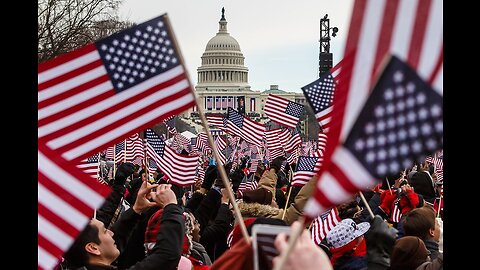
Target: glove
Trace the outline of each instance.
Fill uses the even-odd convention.
[[[414,209],[418,206],[419,202],[419,198],[417,193],[413,192],[411,189],[407,189],[401,198],[399,203],[402,214],[402,215]]]
[[[237,168],[234,172],[230,174],[230,179],[233,185],[232,188],[235,193],[238,189],[242,181],[244,175],[242,171],[241,170]]]
[[[206,170],[203,183],[202,183],[201,187],[206,189],[209,190],[212,186],[217,177],[217,171],[216,166],[209,166]]]
[[[377,215],[371,220],[370,224],[371,224],[370,228],[365,235],[365,238],[367,246],[367,261],[370,266],[370,263],[378,264],[386,267],[390,267],[390,256],[394,246],[395,242],[396,236],[398,232],[395,228],[391,227],[378,215]]]
[[[384,190],[380,196],[381,204],[379,207],[385,212],[385,214],[389,215],[394,201],[397,197],[396,193],[392,192],[389,191],[391,190]]]
[[[285,159],[285,157],[278,157],[276,158],[271,162],[270,167],[271,169],[275,169],[276,172],[279,172],[282,164]]]
[[[133,163],[127,162],[126,163],[122,163],[118,168],[115,174],[113,185],[124,185],[126,181],[127,178],[131,175],[132,175],[135,170],[135,166]]]

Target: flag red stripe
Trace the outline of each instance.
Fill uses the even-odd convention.
[[[430,84],[433,84],[433,82],[436,78],[443,64],[443,44],[441,50],[441,51],[437,59],[437,61],[431,75],[428,80],[429,85]]]
[[[90,123],[94,122],[111,114],[141,99],[149,96],[164,88],[174,85],[182,80],[186,78],[184,73],[175,77],[158,85],[154,86],[143,92],[136,95],[134,100],[128,99],[114,103],[107,109],[102,111],[102,113],[95,114],[91,116],[81,120],[73,123],[69,126],[63,128],[57,131],[51,133],[43,137],[48,141],[54,138],[62,136]],[[90,99],[89,102],[84,102],[75,106],[77,111],[87,108],[93,104],[97,103],[102,100],[98,97],[93,98],[95,99]],[[58,113],[58,118],[66,117],[71,114],[63,110],[62,112]],[[170,99],[171,101],[172,97],[165,97]],[[161,103],[166,101],[160,100]],[[181,94],[185,93],[182,90]],[[186,91],[189,91],[188,87]],[[41,126],[39,123],[39,127]]]
[[[92,106],[101,101],[109,98],[115,95],[115,93],[112,88],[112,90],[106,92],[95,96],[94,97],[83,102],[65,109],[60,112],[51,115],[42,119],[38,119],[38,126],[43,126],[61,119],[64,117],[68,116],[85,108]],[[60,99],[56,99],[55,102],[60,101],[62,100]],[[39,110],[40,108],[40,102],[39,104]],[[50,100],[47,101],[50,102]]]
[[[40,92],[51,87],[64,82],[71,79],[81,75],[94,69],[102,66],[103,62],[99,59],[87,64],[85,64],[76,69],[70,71],[61,75],[55,77],[50,80],[46,81],[42,83],[38,84],[38,92]],[[104,81],[108,80],[108,78]]]
[[[49,241],[44,237],[40,234],[38,234],[38,245],[53,256],[57,258],[58,258],[58,262],[60,262],[60,259],[64,252],[62,249],[57,246]]]
[[[70,145],[78,145],[91,139],[105,132],[104,130],[111,130],[140,116],[157,107],[181,97],[190,91],[188,87],[176,93],[175,94],[168,96],[140,109],[135,112],[120,119],[110,124],[106,125],[97,126],[97,130],[82,138],[71,143],[61,147],[59,151],[65,151],[62,149],[71,149]],[[54,132],[43,137],[43,139],[50,141],[52,139],[60,137],[103,118],[108,117],[108,115],[117,111],[135,102],[137,100],[125,100],[125,101],[109,108],[101,113],[93,115],[87,118],[74,123],[69,126]],[[128,135],[127,133],[122,135]]]
[[[418,65],[423,44],[427,25],[428,18],[430,14],[431,0],[424,0],[418,2],[417,11],[415,18],[415,20],[408,57],[408,62],[412,67],[416,69]]]
[[[383,13],[383,22],[381,28],[380,33],[382,33],[378,38],[378,42],[373,71],[371,75],[371,82],[375,76],[378,72],[378,68],[382,68],[380,64],[383,60],[386,54],[389,52],[391,40],[393,35],[393,30],[398,7],[399,3],[399,0],[388,0],[386,2],[385,9]]]
[[[174,101],[183,96],[190,93],[190,88],[188,87],[181,91],[177,91],[176,93],[169,96],[163,99],[157,101],[111,124],[98,127],[98,129],[93,132],[57,149],[58,151],[65,152],[72,149],[101,135],[113,130],[121,125],[140,118],[152,110],[171,101]],[[179,108],[178,107],[172,111],[169,110],[169,113],[177,114],[189,108],[193,105],[193,101]],[[103,149],[108,146],[109,142],[107,142],[96,148],[82,155],[75,158],[76,160],[88,156],[88,154],[95,150]],[[139,126],[138,129],[149,127],[150,124],[156,124],[165,118],[156,118],[156,119],[151,120],[146,123]],[[73,131],[86,125],[88,123],[80,124],[84,121],[80,121],[79,124],[74,125],[69,127],[69,131]],[[126,135],[128,135],[128,132],[115,137],[114,141],[122,138]],[[90,118],[99,118],[94,116]],[[161,116],[161,117],[165,117],[165,114]]]
[[[352,194],[358,191],[359,188],[358,188],[354,185],[352,183],[349,179],[344,173],[341,168],[339,168],[335,162],[332,162],[329,168],[329,171],[331,174],[337,181],[340,184],[344,190]]]
[[[45,206],[39,202],[38,207],[38,215],[43,217],[53,224],[55,224],[57,227],[62,229],[62,231],[71,236],[74,238],[79,232],[79,230],[77,229],[50,210]],[[89,215],[93,212],[89,211]]]
[[[79,179],[81,183],[97,193],[101,196],[104,197],[108,196],[111,191],[110,188],[103,185],[98,184],[96,181],[92,181],[91,178],[73,165],[73,163],[65,162],[67,161],[59,156],[58,157],[58,153],[48,148],[39,142],[38,146],[38,150],[50,158],[51,161],[55,162],[55,166],[56,165],[64,169],[69,174],[77,179]],[[41,172],[41,168],[39,168],[39,173]],[[62,194],[58,195],[61,196]]]
[[[96,50],[96,45],[94,44],[89,44],[85,46],[80,48],[79,48],[74,51],[61,55],[51,60],[39,64],[37,69],[38,73],[40,73],[70,61],[75,59],[83,55],[85,55],[91,52]]]
[[[76,210],[77,210],[83,214],[83,215],[87,216],[91,215],[92,211],[92,209],[82,201],[73,195],[68,191],[59,186],[54,182],[50,180],[40,171],[38,173],[38,183],[42,184],[43,186],[48,187],[48,189],[59,197],[64,201],[71,205],[74,205]]]
[[[355,49],[358,43],[360,36],[360,30],[362,27],[365,18],[363,13],[359,12],[355,12],[355,10],[364,10],[367,4],[367,0],[355,0],[354,3],[348,36],[345,49],[344,58]]]

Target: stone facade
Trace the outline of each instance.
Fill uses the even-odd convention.
[[[245,58],[236,39],[231,36],[227,30],[227,22],[222,10],[222,16],[219,22],[219,29],[216,35],[208,41],[205,51],[201,58],[201,66],[197,69],[198,79],[195,89],[201,106],[206,114],[211,113],[227,113],[227,107],[232,107],[261,122],[269,121],[263,111],[264,105],[269,93],[278,95],[290,100],[303,104],[306,102],[303,93],[287,92],[279,89],[277,85],[271,85],[269,90],[261,91],[252,90],[248,83],[248,69],[244,64]],[[195,117],[198,113],[198,108],[194,107],[185,113],[185,117]]]

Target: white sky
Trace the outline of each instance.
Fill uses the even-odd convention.
[[[280,90],[301,92],[301,87],[310,83],[318,78],[318,60],[320,48],[320,20],[327,13],[330,20],[330,27],[338,27],[339,31],[336,37],[332,38],[330,44],[330,50],[333,54],[334,66],[343,56],[343,51],[348,32],[348,27],[353,4],[353,0],[301,0],[297,1],[287,0],[197,0],[125,0],[120,9],[121,18],[127,20],[140,23],[166,13],[168,14],[188,70],[192,82],[195,86],[197,82],[197,69],[201,63],[201,58],[207,43],[218,31],[218,23],[221,17],[221,8],[225,6],[225,13],[228,31],[239,43],[245,59],[245,64],[249,70],[249,84],[252,90],[268,90],[271,84],[278,84]]]

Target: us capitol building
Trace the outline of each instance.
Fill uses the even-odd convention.
[[[219,29],[216,35],[208,41],[205,51],[201,58],[201,66],[197,68],[198,80],[195,89],[200,100],[200,106],[203,106],[204,111],[207,115],[213,113],[217,114],[222,113],[226,114],[228,107],[231,107],[257,121],[264,123],[269,120],[263,110],[267,97],[271,93],[301,104],[305,104],[305,98],[302,92],[287,92],[279,89],[277,85],[270,85],[270,89],[263,91],[252,90],[248,83],[248,69],[244,63],[245,58],[236,39],[229,34],[227,30],[227,21],[224,14],[225,10],[222,7],[222,16],[219,22]],[[196,106],[184,113],[184,117],[194,119],[198,117],[198,110]]]

